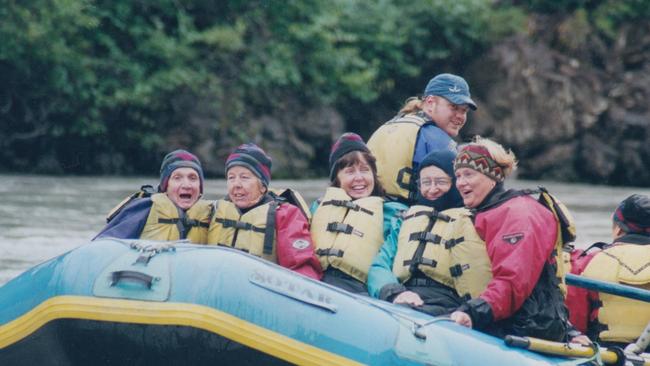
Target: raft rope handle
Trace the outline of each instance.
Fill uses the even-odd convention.
[[[412,331],[414,336],[420,339],[425,340],[427,337],[425,333],[423,332],[423,328],[424,328],[434,323],[440,322],[443,321],[449,321],[453,322],[453,321],[450,316],[438,316],[440,317],[435,317],[434,319],[421,324],[414,323],[413,326]]]

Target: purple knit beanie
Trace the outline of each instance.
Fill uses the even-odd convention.
[[[198,158],[193,154],[185,150],[179,149],[167,154],[163,160],[160,170],[160,182],[158,188],[158,192],[166,192],[169,178],[173,171],[177,169],[177,168],[186,167],[194,169],[198,173],[200,180],[200,192],[203,193],[203,184],[204,178],[202,166]]]
[[[330,175],[330,181],[334,182],[336,175],[337,161],[346,154],[353,151],[358,151],[370,153],[370,151],[361,137],[355,133],[347,132],[340,136],[339,138],[332,147],[329,159]]]
[[[230,168],[234,166],[242,166],[251,170],[262,182],[267,188],[271,178],[272,159],[258,146],[253,143],[247,143],[241,145],[235,149],[235,151],[229,155],[226,161],[225,171],[227,173]]]

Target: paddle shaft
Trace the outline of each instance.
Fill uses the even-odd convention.
[[[580,287],[596,291],[638,300],[646,302],[650,302],[650,291],[635,287],[589,278],[572,274],[566,274],[565,278],[568,285]]]

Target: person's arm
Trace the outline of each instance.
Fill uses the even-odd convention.
[[[303,214],[299,208],[288,203],[284,203],[279,206],[276,212],[276,226],[277,252],[278,264],[309,277],[319,280],[322,276],[322,269],[319,261],[314,252],[314,246],[312,242],[307,219]]]
[[[477,230],[485,240],[488,254],[491,260],[493,277],[479,297],[468,301],[458,309],[469,314],[475,327],[480,329],[493,322],[508,318],[519,309],[532,292],[540,276],[544,265],[553,250],[557,229],[552,213],[528,197],[513,198],[507,203],[488,212],[477,215],[475,225]]]
[[[153,201],[149,198],[139,198],[132,201],[117,214],[100,232],[93,240],[108,237],[122,239],[138,239],[143,229],[148,217]]]
[[[395,202],[384,203],[384,243],[375,257],[369,269],[367,287],[370,295],[383,300],[390,301],[396,296],[407,289],[401,284],[392,272],[392,268],[397,249],[398,237],[402,222],[401,216],[397,214],[406,209],[405,205]]]

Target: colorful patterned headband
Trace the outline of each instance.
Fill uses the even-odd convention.
[[[498,182],[503,182],[506,177],[502,168],[490,155],[487,149],[478,145],[470,145],[472,144],[462,147],[454,162],[454,170],[465,167],[475,170],[485,175]]]

